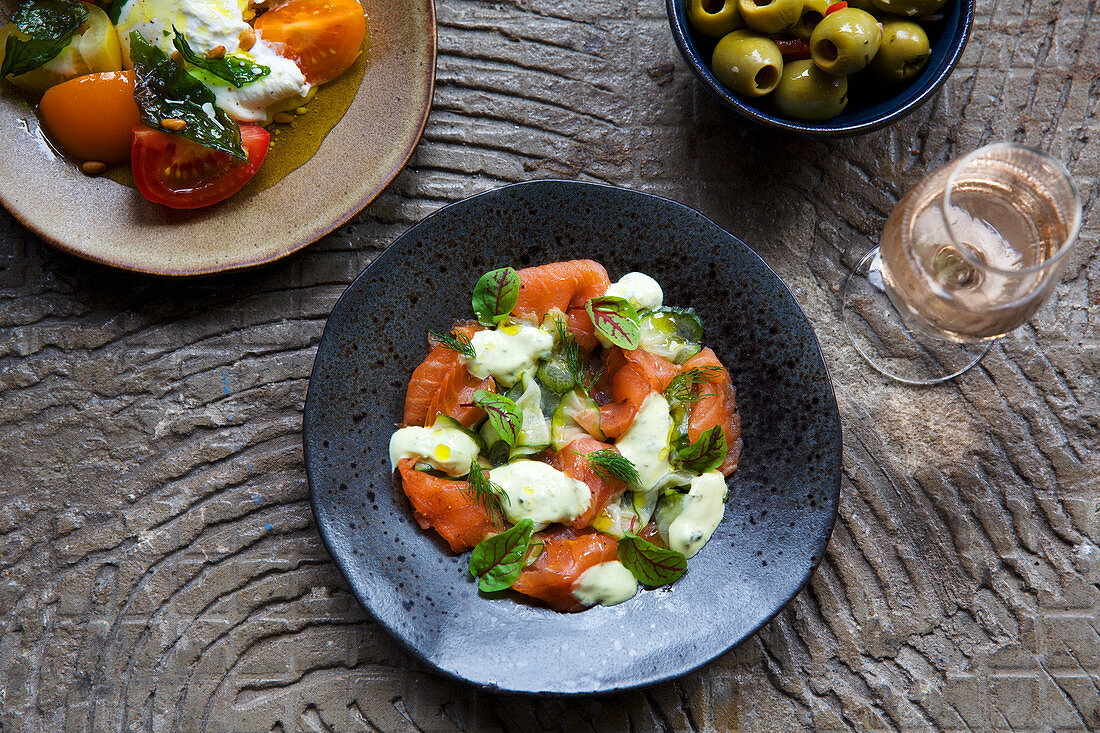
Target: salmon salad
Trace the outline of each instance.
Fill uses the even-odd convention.
[[[689,559],[706,545],[724,517],[728,476],[737,470],[742,444],[735,388],[723,363],[703,342],[704,326],[694,309],[665,304],[661,284],[644,273],[631,271],[612,283],[604,266],[592,260],[575,260],[519,269],[508,267],[485,273],[475,284],[471,302],[474,318],[457,321],[449,332],[428,332],[429,353],[413,372],[406,391],[403,420],[389,442],[390,460],[419,525],[440,535],[455,553],[471,550],[468,569],[483,593],[513,591],[555,610],[569,612],[630,601],[640,590],[673,584],[687,571]]]

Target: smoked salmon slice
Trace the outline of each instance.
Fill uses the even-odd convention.
[[[484,411],[472,404],[474,392],[479,389],[495,392],[496,384],[492,376],[479,380],[470,376],[462,364],[461,372],[456,369],[446,375],[431,402],[425,418],[425,425],[432,425],[439,414],[447,415],[459,421],[463,426],[468,428],[475,424],[485,415]]]
[[[627,487],[621,481],[614,479],[608,480],[595,471],[586,456],[590,453],[606,449],[615,450],[609,445],[601,442],[589,436],[580,436],[558,453],[557,460],[559,464],[558,468],[568,476],[587,484],[591,492],[591,503],[588,509],[571,523],[574,528],[581,529],[590,525],[592,521],[608,503],[619,498]]]
[[[711,380],[699,383],[698,394],[706,396],[691,405],[689,418],[688,433],[689,439],[694,442],[707,430],[720,424],[727,440],[727,457],[719,469],[727,476],[736,471],[742,448],[741,423],[737,408],[736,394],[728,373],[721,362],[710,348],[705,348],[683,365],[684,372],[701,367],[721,367],[722,371],[714,376]]]
[[[596,565],[617,559],[617,540],[609,535],[593,531],[579,531],[567,526],[546,532],[540,536],[545,544],[543,553],[529,566],[523,570],[512,588],[521,593],[541,600],[555,610],[564,611],[580,610],[582,606],[573,597],[571,592],[574,584],[584,571]]]
[[[468,485],[465,481],[446,480],[414,469],[415,461],[409,457],[399,461],[398,468],[402,481],[403,490],[413,506],[415,519],[423,529],[433,528],[446,540],[454,552],[460,552],[472,548],[482,541],[489,533],[498,529],[477,503],[467,497]]]
[[[594,350],[599,344],[594,326],[585,309],[581,306],[570,309],[567,314],[567,322],[569,330],[577,339],[578,345],[583,353],[587,354]]]
[[[571,309],[579,307],[583,310],[586,301],[605,294],[610,282],[605,268],[593,260],[571,260],[522,269],[516,272],[522,282],[517,304],[512,312],[517,318],[539,322],[554,307],[568,314]]]
[[[484,417],[484,412],[479,408],[470,405],[474,391],[478,389],[495,390],[495,383],[491,377],[482,380],[470,374],[458,352],[436,344],[412,374],[407,390],[404,408],[403,423],[407,426],[431,426],[439,414],[449,415],[468,428]],[[475,324],[464,324],[452,330],[469,338],[481,328]]]
[[[613,438],[621,436],[631,425],[638,410],[649,394],[663,391],[682,368],[667,359],[640,349],[625,351],[615,347],[607,362],[607,373],[610,377],[610,389],[613,402],[601,407],[601,428],[606,436]]]

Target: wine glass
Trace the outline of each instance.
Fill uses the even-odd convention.
[[[1040,151],[1014,143],[998,143],[983,147],[930,173],[901,199],[887,220],[880,243],[861,260],[846,282],[843,303],[845,326],[855,348],[877,371],[908,384],[933,384],[958,376],[979,362],[995,339],[1016,329],[1036,312],[1058,281],[1076,241],[1081,222],[1081,199],[1073,178],[1061,162]]]

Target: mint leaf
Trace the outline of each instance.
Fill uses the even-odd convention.
[[[586,303],[585,308],[595,328],[613,344],[627,350],[637,349],[640,341],[640,328],[637,311],[626,299],[612,296],[605,296],[590,299]]]
[[[185,61],[196,67],[200,68],[238,88],[271,74],[270,68],[245,58],[227,55],[217,59],[208,59],[195,53],[191,48],[183,35],[177,29],[173,28],[175,34],[173,44]]]
[[[206,147],[225,153],[242,161],[249,160],[241,143],[240,127],[217,106],[214,94],[197,79],[167,57],[161,49],[148,43],[136,30],[130,33],[130,51],[135,73],[135,96],[143,122],[154,129],[162,129],[161,120],[178,119],[186,123],[185,129],[178,134]]]
[[[479,389],[474,392],[473,403],[486,412],[490,425],[508,445],[515,446],[522,424],[522,415],[514,401],[506,396]]]
[[[677,458],[685,469],[701,475],[706,472],[718,468],[726,458],[728,450],[726,438],[721,426],[716,425],[702,434],[698,440],[687,447],[679,451]]]
[[[633,574],[638,581],[647,586],[653,587],[671,584],[680,578],[686,570],[686,558],[682,553],[655,545],[633,534],[628,534],[619,540],[617,553],[619,561]]]
[[[485,539],[473,549],[469,564],[471,575],[478,578],[478,588],[484,592],[494,592],[508,589],[515,583],[523,569],[533,530],[532,519],[524,518],[509,530]]]
[[[473,291],[472,308],[480,323],[485,326],[491,327],[499,323],[509,315],[517,303],[521,284],[520,278],[513,268],[507,267],[488,272],[479,279]]]
[[[17,76],[41,67],[55,57],[69,44],[77,30],[88,18],[87,8],[74,0],[30,0],[21,4],[12,17],[12,22],[20,34],[27,36],[26,40],[18,38],[15,34],[9,35],[6,42],[3,63],[0,67],[0,77]]]

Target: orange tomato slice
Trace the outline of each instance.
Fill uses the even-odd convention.
[[[131,131],[139,122],[139,113],[134,98],[134,75],[132,70],[85,75],[56,85],[46,90],[39,105],[39,111],[51,140],[65,153],[81,161],[124,162],[130,158]]]
[[[254,26],[264,41],[283,44],[285,55],[297,62],[309,84],[322,84],[337,77],[350,67],[358,57],[366,32],[366,22],[363,7],[355,0],[288,0],[259,16]]]

